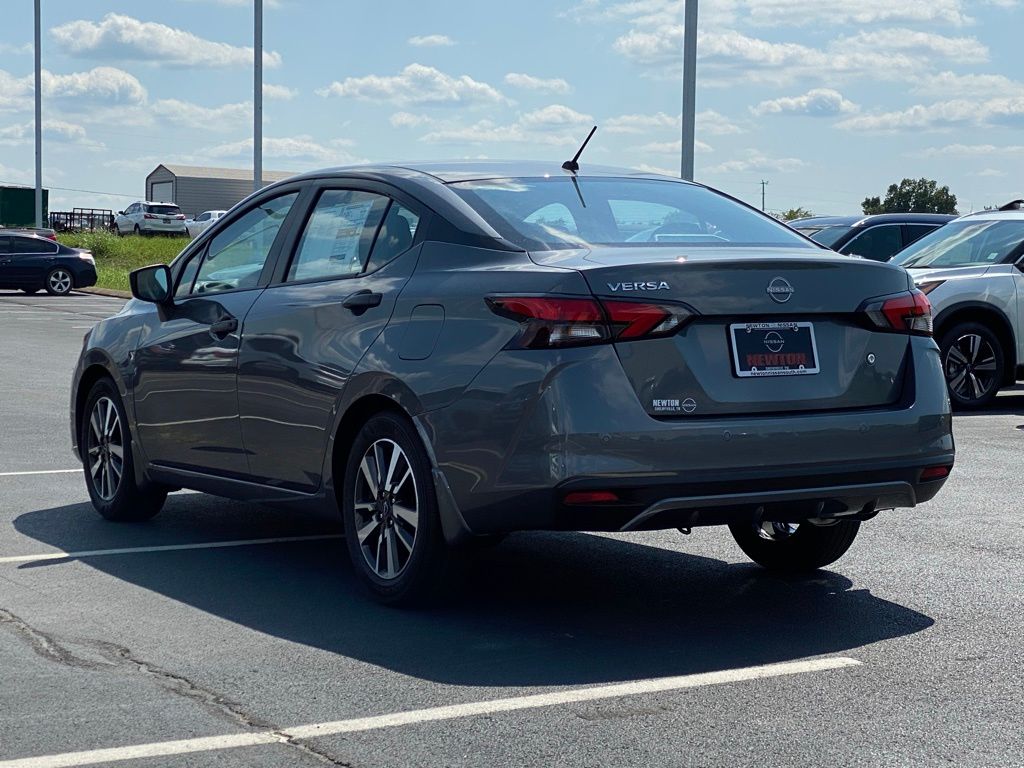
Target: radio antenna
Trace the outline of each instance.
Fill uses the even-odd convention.
[[[596,125],[593,127],[575,155],[572,159],[564,162],[561,167],[564,169],[574,173],[578,172],[580,167],[578,161],[581,155],[597,129]]]

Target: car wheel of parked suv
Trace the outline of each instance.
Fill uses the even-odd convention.
[[[808,522],[797,524],[773,522],[765,522],[761,524],[739,523],[730,525],[731,534],[745,554],[756,563],[770,570],[788,572],[810,571],[829,565],[843,556],[853,543],[861,523],[856,520],[839,520],[827,525],[818,525]]]
[[[382,413],[369,419],[357,435],[348,458],[342,490],[342,508],[348,550],[359,579],[375,598],[387,604],[411,604],[428,597],[442,577],[447,553],[441,529],[429,460],[413,427],[401,415]]]
[[[161,510],[167,495],[167,488],[155,486],[140,487],[136,482],[127,417],[115,384],[109,379],[101,379],[92,386],[80,416],[79,433],[79,449],[82,457],[88,491],[95,508],[105,519],[121,522],[136,522],[150,519]]]
[[[996,397],[1004,375],[1004,356],[1002,346],[998,338],[987,326],[973,322],[958,324],[944,334],[940,342],[941,359],[951,401],[954,406],[965,409],[974,409],[986,406]]]
[[[47,275],[45,282],[45,289],[49,294],[61,296],[66,295],[71,292],[74,285],[74,281],[70,272],[66,268],[59,267],[50,271]]]

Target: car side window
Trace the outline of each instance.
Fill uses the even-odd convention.
[[[201,251],[190,255],[179,275],[176,289],[174,294],[175,298],[180,298],[188,296],[191,291],[194,280],[203,256],[203,252]]]
[[[904,246],[909,245],[924,236],[934,231],[938,227],[931,225],[913,224],[909,224],[905,226],[905,238]]]
[[[13,236],[11,239],[11,253],[24,254],[54,254],[58,252],[59,246],[52,241],[40,238],[30,238]]]
[[[886,261],[902,248],[899,225],[882,225],[869,228],[852,239],[840,249],[841,254],[856,255],[876,261]]]
[[[366,266],[366,272],[372,272],[382,267],[407,250],[412,246],[419,223],[419,216],[393,201],[387,211],[376,238]]]
[[[0,255],[6,255],[11,252],[10,247],[10,242],[11,238],[8,236],[0,236]]]
[[[373,242],[389,202],[388,198],[376,194],[354,190],[327,189],[321,194],[307,222],[287,275],[288,281],[354,276],[362,272],[367,262]]]
[[[210,220],[210,216],[209,212],[204,212],[195,219],[198,222]]]
[[[295,192],[265,201],[243,213],[215,236],[210,242],[197,274],[192,294],[204,294],[256,287],[274,242],[299,193]]]

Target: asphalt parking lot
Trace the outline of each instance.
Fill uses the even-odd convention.
[[[93,765],[162,766],[821,766],[1023,766],[1024,762],[1024,661],[1024,555],[1019,474],[1024,452],[1024,390],[1004,393],[989,412],[956,417],[957,468],[938,500],[921,508],[884,514],[866,525],[846,558],[812,578],[771,577],[747,562],[724,529],[621,535],[523,534],[464,562],[449,601],[431,610],[403,611],[379,607],[358,594],[335,519],[301,516],[185,492],[173,495],[161,515],[141,526],[105,523],[93,512],[69,447],[67,408],[71,372],[86,329],[123,302],[88,294],[61,298],[0,293],[0,768]]]

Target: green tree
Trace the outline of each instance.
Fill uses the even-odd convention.
[[[812,217],[814,215],[810,210],[800,207],[796,207],[783,212],[781,216],[783,221],[789,221],[802,218]]]
[[[920,213],[956,214],[957,197],[951,193],[948,186],[939,187],[936,181],[923,178],[917,180],[905,178],[898,184],[890,185],[883,200],[876,196],[865,198],[862,204],[863,213],[867,214],[911,212]]]

